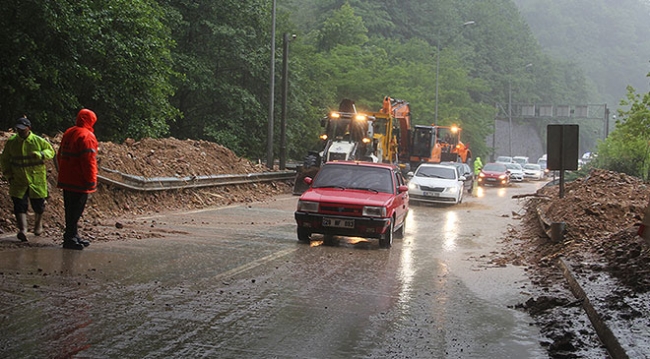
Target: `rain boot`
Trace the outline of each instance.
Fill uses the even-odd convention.
[[[42,216],[44,215],[41,213],[35,213],[34,231],[33,229],[33,231],[34,235],[39,236],[43,233]]]
[[[85,246],[78,242],[77,238],[72,238],[68,239],[64,239],[63,244],[63,248],[68,249],[79,250],[83,250],[84,247]]]
[[[25,213],[17,213],[16,216],[17,224],[19,231],[17,234],[17,237],[20,241],[25,242],[27,241],[26,232],[27,234],[27,214]]]

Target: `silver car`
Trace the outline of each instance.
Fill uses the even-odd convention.
[[[510,177],[511,181],[520,182],[524,181],[524,171],[521,165],[517,163],[505,163],[506,168],[510,171]]]
[[[531,163],[524,165],[523,169],[524,171],[524,176],[526,179],[537,180],[541,180],[543,179],[545,175],[544,171],[539,164],[529,164]]]
[[[409,173],[408,195],[412,203],[420,202],[425,203],[439,203],[458,204],[462,202],[465,176],[460,176],[458,171],[455,167],[446,165],[424,163],[420,165],[414,173]]]

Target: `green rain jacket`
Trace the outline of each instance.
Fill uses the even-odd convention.
[[[47,173],[45,161],[54,157],[55,153],[51,144],[45,139],[30,132],[26,139],[21,138],[18,134],[14,134],[7,140],[4,148],[0,156],[1,171],[10,184],[9,191],[10,196],[20,198],[29,190],[29,198],[46,198],[48,194]]]
[[[482,162],[480,158],[481,157],[477,157],[474,162],[474,171],[475,175],[477,175],[479,174],[481,169],[483,166]]]

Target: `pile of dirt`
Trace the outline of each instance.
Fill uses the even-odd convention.
[[[80,224],[82,232],[92,239],[99,240],[121,239],[125,236],[139,238],[155,236],[155,232],[143,231],[125,233],[109,230],[121,224],[114,222],[116,218],[129,218],[168,211],[189,210],[240,203],[262,201],[281,193],[290,193],[291,184],[279,181],[253,184],[151,192],[140,192],[122,189],[100,182],[97,192],[90,195],[86,210]],[[213,142],[194,140],[181,140],[173,138],[157,139],[148,138],[139,141],[128,139],[121,144],[100,141],[98,151],[99,175],[115,179],[116,172],[145,178],[168,177],[185,178],[195,176],[259,173],[270,171],[264,165],[253,163],[236,155],[227,148]],[[47,161],[49,192],[44,219],[45,235],[60,244],[64,224],[64,210],[61,190],[56,188],[57,171],[54,161]],[[11,200],[8,194],[8,183],[3,179],[0,183],[0,211],[2,218],[0,225],[0,233],[15,233],[16,229]],[[56,151],[59,147],[62,134],[52,137],[43,136],[51,142]],[[5,142],[12,134],[4,131],[0,136],[0,152],[4,147]],[[21,244],[9,242],[2,246]]]
[[[610,272],[633,290],[639,292],[650,292],[650,278],[636,279],[637,275],[650,273],[650,246],[636,235],[650,196],[650,186],[637,178],[614,172],[594,168],[589,175],[566,184],[564,198],[559,198],[559,189],[557,185],[544,187],[528,200],[524,207],[527,212],[523,215],[521,230],[510,233],[510,240],[525,246],[528,250],[510,252],[511,261],[521,261],[546,268],[560,256],[572,262],[601,261],[608,264],[602,269]],[[565,222],[564,239],[558,243],[552,242],[543,231],[538,216],[538,208],[543,214],[548,222]]]
[[[548,185],[527,197],[520,226],[511,228],[505,240],[505,251],[494,261],[529,266],[528,273],[543,295],[520,306],[534,317],[547,338],[558,338],[549,344],[549,354],[555,358],[580,357],[575,355],[590,345],[579,338],[585,338],[585,328],[577,326],[575,304],[583,302],[572,297],[556,261],[561,258],[571,265],[571,270],[584,279],[596,281],[600,273],[605,273],[616,282],[600,298],[607,313],[602,313],[607,317],[630,322],[639,318],[639,312],[621,305],[628,299],[650,294],[650,244],[639,236],[637,232],[650,197],[650,186],[639,179],[615,172],[593,169],[587,176],[565,184],[564,198],[559,198],[559,185]],[[539,212],[549,222],[564,222],[567,226],[562,240],[554,243],[546,234],[540,221]]]

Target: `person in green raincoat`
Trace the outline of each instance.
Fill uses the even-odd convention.
[[[9,193],[14,205],[13,210],[16,218],[18,230],[17,239],[26,242],[28,200],[35,214],[34,234],[38,236],[43,232],[42,218],[45,208],[45,200],[48,196],[47,171],[45,161],[53,158],[55,153],[51,144],[43,138],[32,133],[30,120],[25,117],[21,117],[17,121],[15,127],[17,133],[13,135],[8,139],[0,156],[0,164],[3,176],[9,183]]]
[[[476,176],[478,176],[483,166],[481,159],[477,156],[474,162],[474,172]]]

